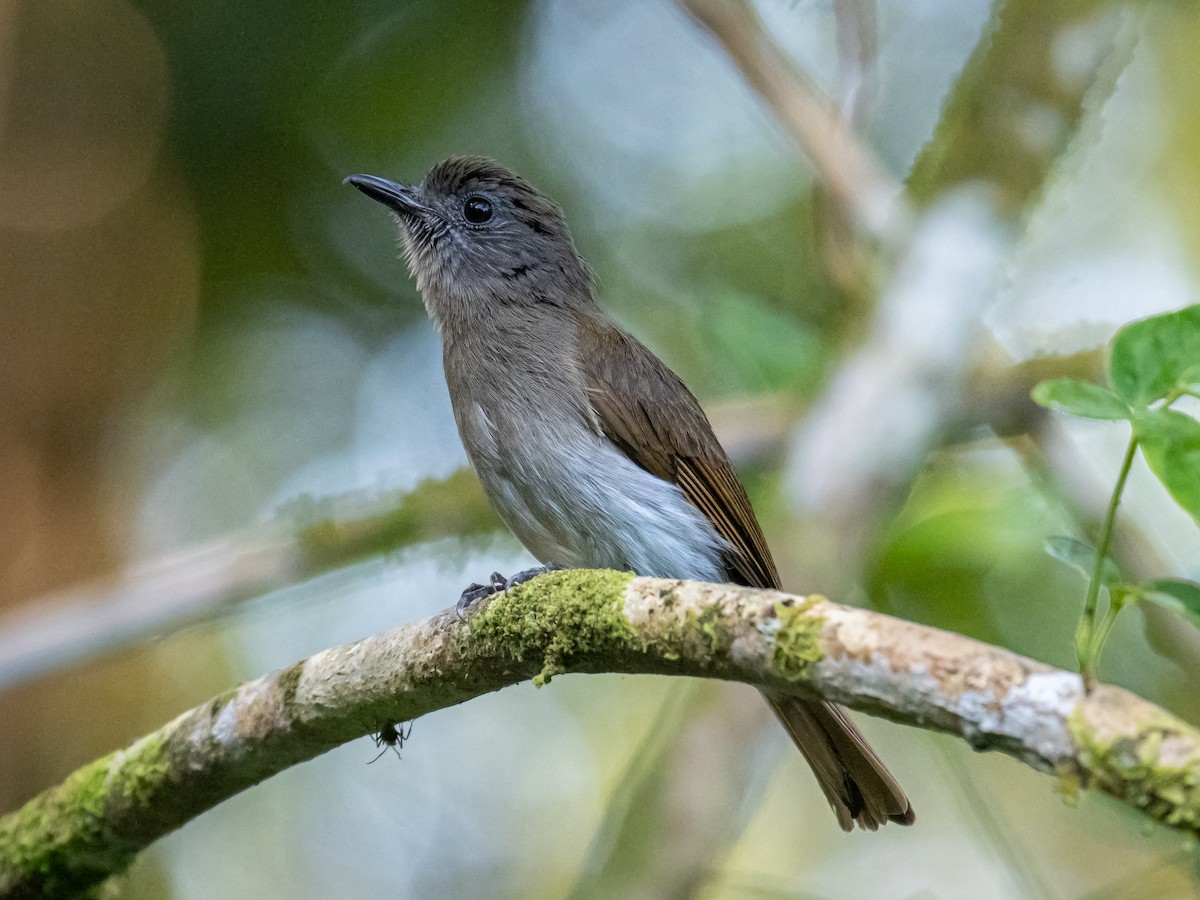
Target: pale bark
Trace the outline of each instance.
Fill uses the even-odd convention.
[[[1100,684],[1086,694],[1080,677],[961,636],[809,597],[730,586],[645,578],[610,572],[570,571],[546,575],[485,604],[464,622],[451,611],[321,653],[214,698],[126,748],[89,765],[0,821],[0,896],[73,896],[127,866],[140,849],[236,792],[351,739],[528,679],[540,684],[563,672],[619,672],[713,677],[826,697],[896,721],[959,735],[977,749],[998,749],[1059,778],[1065,788],[1097,787],[1166,824],[1200,834],[1200,733],[1175,716],[1121,689]]]

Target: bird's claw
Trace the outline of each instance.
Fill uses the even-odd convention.
[[[503,592],[520,585],[544,573],[566,568],[551,561],[543,565],[524,570],[506,578],[498,572],[493,572],[486,584],[473,583],[463,591],[456,605],[456,611],[459,618],[464,620],[467,609],[478,601],[497,593]]]
[[[525,583],[534,578],[549,572],[564,569],[565,567],[553,562],[549,562],[543,565],[527,569],[517,573],[505,580],[504,591]]]
[[[493,572],[487,584],[472,583],[462,592],[456,606],[456,611],[459,618],[464,620],[466,610],[472,605],[480,600],[507,589],[507,579],[498,572]]]

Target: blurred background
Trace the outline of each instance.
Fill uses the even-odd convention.
[[[532,562],[487,510],[460,447],[441,374],[439,344],[397,253],[389,216],[340,180],[361,171],[412,182],[450,153],[485,153],[515,169],[560,201],[612,315],[674,367],[704,403],[750,490],[788,585],[971,635],[1068,669],[1084,582],[1042,552],[1047,535],[1094,536],[1127,438],[1118,424],[1072,422],[1033,407],[1027,391],[1040,377],[1100,374],[1105,343],[1123,322],[1200,300],[1200,6],[1175,2],[1051,3],[1033,0],[778,0],[680,5],[664,0],[451,0],[185,4],[123,0],[6,0],[0,7],[0,809],[12,809],[75,769],[241,680],[450,605],[467,583]],[[842,835],[803,763],[749,688],[663,679],[565,676],[539,692],[527,684],[418,720],[397,761],[364,738],[238,796],[155,845],[113,889],[126,898],[522,897],[1160,898],[1197,896],[1200,864],[1195,844],[1121,806],[951,739],[873,720],[863,726],[920,811],[916,828]],[[1101,676],[1200,722],[1200,640],[1181,619],[1139,608],[1121,616]],[[1124,505],[1115,555],[1138,575],[1200,576],[1200,535],[1138,461]],[[754,42],[768,47],[770,83],[754,80]]]

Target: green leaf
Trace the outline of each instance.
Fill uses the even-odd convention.
[[[1082,418],[1108,420],[1130,419],[1131,412],[1127,404],[1106,388],[1088,381],[1070,378],[1061,378],[1041,382],[1034,387],[1031,395],[1034,401],[1044,407],[1057,410]]]
[[[1048,555],[1078,570],[1090,581],[1096,565],[1097,550],[1084,542],[1067,536],[1054,536],[1047,539],[1045,549]],[[1106,558],[1101,570],[1101,583],[1109,586],[1121,582],[1121,576],[1118,568],[1111,558]]]
[[[1194,380],[1196,367],[1200,360],[1200,305],[1194,305],[1178,311],[1145,319],[1122,328],[1113,340],[1109,362],[1110,379],[1117,395],[1131,406],[1144,407]]]
[[[1200,386],[1200,362],[1197,363],[1184,370],[1181,374],[1179,380],[1182,386],[1196,387]]]
[[[1138,412],[1134,420],[1134,429],[1147,463],[1180,506],[1196,519],[1200,521],[1200,422],[1190,416],[1172,410],[1162,408]]]
[[[1190,581],[1175,579],[1156,579],[1147,582],[1140,586],[1140,594],[1145,599],[1171,609],[1189,619],[1196,627],[1200,628],[1200,584]]]

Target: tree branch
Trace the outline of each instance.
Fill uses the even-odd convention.
[[[607,571],[555,572],[489,601],[463,622],[451,610],[311,657],[214,698],[126,748],[84,767],[0,821],[0,897],[71,896],[124,869],[142,848],[210,807],[269,776],[362,735],[530,678],[538,685],[565,671],[688,675],[733,680],[790,692],[814,694],[905,723],[959,735],[977,749],[999,749],[1074,786],[1096,787],[1170,826],[1200,835],[1200,733],[1171,714],[1121,689],[1102,685],[1085,695],[1080,677],[961,636],[809,597],[730,586],[645,578]]]
[[[409,490],[359,491],[317,499],[305,496],[288,503],[269,524],[245,529],[130,566],[124,573],[26,600],[16,611],[0,614],[0,691],[159,633],[225,613],[235,604],[302,581],[338,567],[414,544],[447,536],[464,537],[498,531],[502,526],[484,497],[472,469],[462,468],[443,480],[426,480]]]
[[[853,132],[838,106],[815,82],[809,74],[794,62],[765,28],[751,4],[745,0],[681,0],[681,5],[719,41],[749,84],[760,96],[777,121],[811,161],[815,172],[851,221],[866,234],[895,243],[905,233],[909,212],[903,198],[901,185],[891,179]]]

